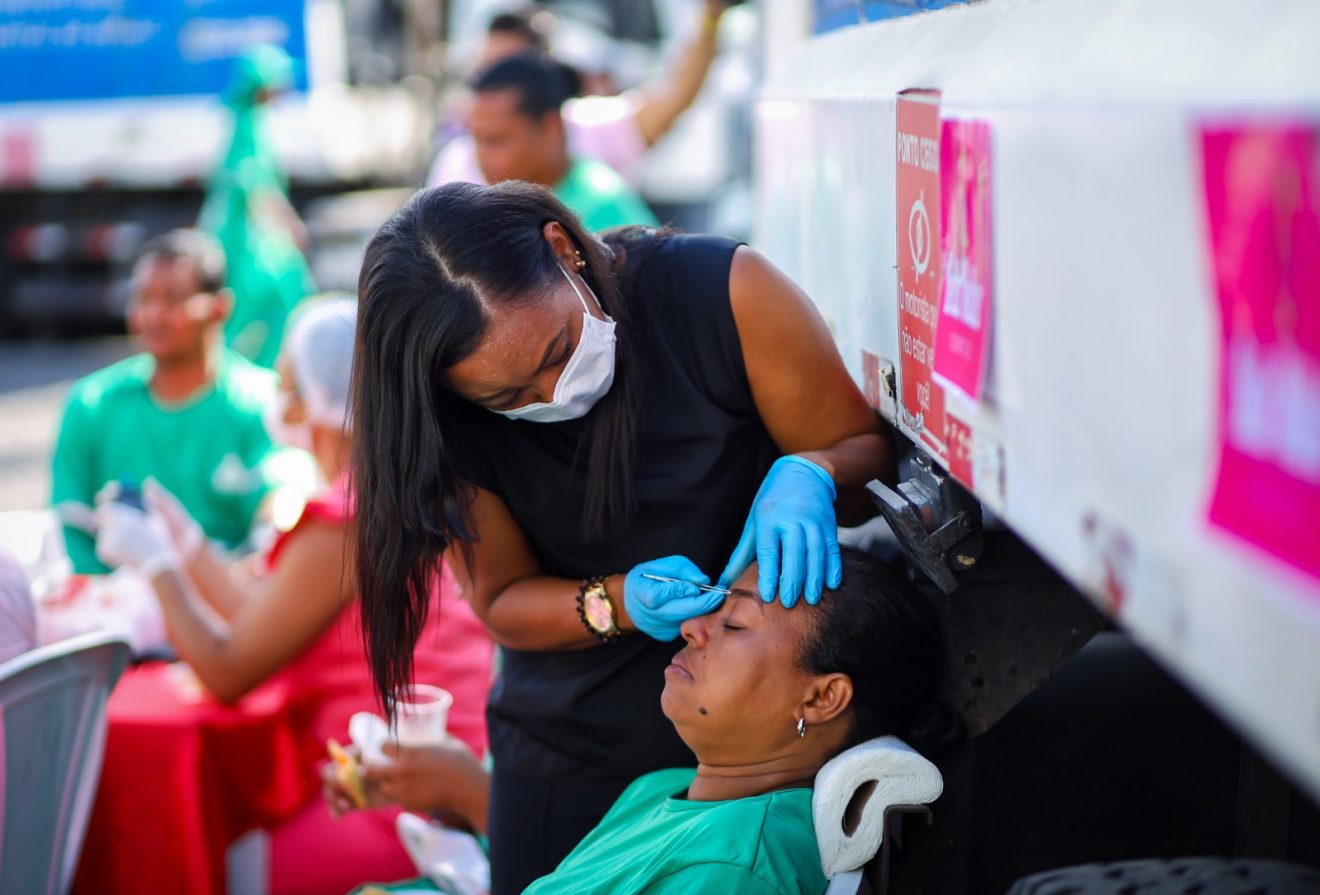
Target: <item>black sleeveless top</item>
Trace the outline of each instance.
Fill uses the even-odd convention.
[[[573,466],[584,420],[547,424],[482,413],[474,424],[480,453],[472,478],[504,500],[526,535],[546,574],[576,579],[628,571],[637,563],[675,554],[686,555],[713,579],[722,571],[739,537],[756,491],[778,453],[754,406],[730,303],[728,281],[736,241],[707,236],[669,236],[646,265],[646,307],[634,289],[623,296],[640,383],[641,431],[635,489],[638,509],[631,521],[593,540],[585,540],[581,520],[586,476]],[[625,782],[654,769],[694,765],[694,759],[659,708],[664,669],[682,642],[658,642],[638,632],[619,642],[581,650],[536,652],[503,649],[503,669],[489,700],[488,722],[492,753],[498,768],[530,776]]]

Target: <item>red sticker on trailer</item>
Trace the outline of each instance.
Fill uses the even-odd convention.
[[[938,93],[927,91],[906,91],[897,97],[896,119],[898,315],[900,346],[900,390],[899,419],[939,456],[946,459],[943,388],[931,380],[941,272],[940,239],[937,229],[940,201],[940,131]]]
[[[942,126],[940,167],[941,181],[940,221],[942,270],[933,373],[936,382],[975,401],[981,397],[988,358],[988,334],[992,311],[991,172],[991,133],[989,123],[979,121],[944,120]]]
[[[1210,522],[1317,578],[1320,574],[1320,127],[1300,123],[1205,129],[1200,135],[1212,271],[1220,310],[1219,467],[1209,511]]]

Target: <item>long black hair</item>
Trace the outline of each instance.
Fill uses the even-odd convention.
[[[583,533],[597,533],[628,518],[633,509],[632,475],[636,456],[637,383],[629,345],[628,310],[621,301],[615,276],[625,269],[623,245],[617,253],[593,235],[549,191],[528,183],[510,182],[490,187],[456,183],[420,192],[380,228],[366,249],[359,281],[359,311],[351,400],[354,423],[352,489],[356,503],[354,532],[357,586],[369,663],[379,698],[387,713],[393,713],[393,690],[411,682],[412,651],[426,619],[430,588],[444,550],[457,543],[468,557],[477,535],[472,517],[473,415],[488,413],[449,391],[443,381],[445,371],[475,350],[487,329],[489,308],[542,300],[560,277],[560,261],[542,233],[546,223],[559,222],[586,263],[580,273],[617,324],[615,377],[610,391],[594,406],[581,443],[588,471]]]
[[[813,674],[846,673],[853,682],[853,720],[845,748],[879,736],[894,735],[929,757],[937,756],[959,742],[964,734],[961,719],[941,698],[946,666],[942,627],[935,606],[901,574],[876,557],[846,546],[843,550],[843,577],[840,589],[828,591],[813,612],[813,625],[800,647],[799,664]]]

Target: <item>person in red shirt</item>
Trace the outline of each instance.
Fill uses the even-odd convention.
[[[131,564],[149,578],[160,602],[173,646],[213,697],[230,703],[269,680],[283,683],[300,732],[309,775],[315,775],[328,738],[346,742],[348,722],[353,713],[377,709],[365,656],[348,529],[355,509],[346,482],[353,433],[346,409],[357,303],[340,299],[316,303],[296,318],[280,360],[281,405],[271,421],[274,437],[310,450],[331,484],[305,508],[296,525],[279,537],[268,554],[266,575],[254,579],[208,550],[200,529],[177,500],[149,479],[144,488],[145,510],[104,498],[98,511],[98,556],[111,565]],[[271,834],[271,894],[346,891],[369,879],[396,878],[415,872],[393,829],[398,808],[358,812],[336,821],[315,798]],[[434,578],[428,614],[414,653],[414,682],[440,686],[454,695],[447,731],[478,755],[486,746],[485,708],[491,676],[492,644],[445,568]]]

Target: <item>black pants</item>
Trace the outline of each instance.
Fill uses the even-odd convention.
[[[553,871],[563,859],[597,824],[631,781],[585,782],[546,779],[516,774],[496,768],[492,776],[488,825],[492,886],[490,895],[519,895],[535,880]]]

